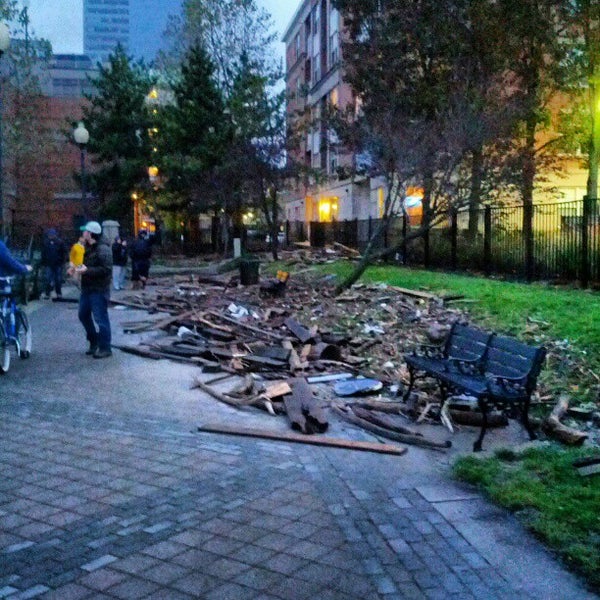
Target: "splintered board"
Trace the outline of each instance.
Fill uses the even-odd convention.
[[[250,437],[280,441],[322,446],[361,451],[373,452],[387,454],[402,455],[407,452],[407,448],[398,445],[367,442],[326,437],[318,435],[307,435],[290,432],[282,433],[257,429],[241,428],[236,428],[223,425],[205,425],[197,427],[199,432]]]

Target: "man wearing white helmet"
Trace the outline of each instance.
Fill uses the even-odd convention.
[[[108,307],[112,274],[112,252],[109,246],[102,240],[102,228],[98,222],[90,221],[83,227],[83,237],[85,245],[84,263],[77,270],[81,275],[81,294],[79,304],[79,318],[85,330],[89,346],[86,354],[99,359],[111,356],[111,330],[108,312]]]

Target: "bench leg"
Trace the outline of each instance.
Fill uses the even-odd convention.
[[[527,397],[524,402],[522,406],[522,423],[527,432],[531,441],[537,439],[537,437],[529,420],[529,414],[530,399],[531,398]]]
[[[488,424],[487,415],[488,408],[487,403],[483,398],[478,398],[478,403],[480,410],[482,414],[482,425],[478,439],[475,442],[473,446],[473,451],[478,452],[482,450],[482,442],[486,432]]]
[[[415,375],[414,374],[414,369],[410,367],[408,367],[409,373],[409,385],[402,398],[403,402],[407,401],[413,388],[414,384]]]

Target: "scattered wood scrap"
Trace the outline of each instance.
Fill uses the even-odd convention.
[[[446,415],[439,412],[439,389],[435,383],[424,380],[407,404],[389,401],[385,396],[399,397],[408,377],[403,356],[422,343],[440,343],[455,320],[467,321],[460,295],[437,296],[429,292],[393,286],[358,283],[340,296],[335,295],[336,278],[320,275],[313,265],[329,261],[332,253],[347,257],[352,255],[339,245],[334,251],[323,252],[308,248],[282,253],[284,269],[293,272],[293,278],[286,282],[286,295],[260,294],[260,286],[237,286],[237,278],[228,274],[179,275],[162,279],[154,278],[144,291],[135,292],[113,303],[146,311],[157,316],[126,323],[123,329],[132,333],[155,332],[167,334],[162,338],[119,346],[122,350],[155,360],[167,359],[201,367],[204,372],[225,373],[212,379],[215,383],[224,377],[252,375],[268,385],[236,394],[227,393],[220,399],[232,406],[252,406],[278,414],[286,414],[286,403],[292,405],[296,379],[301,379],[306,387],[318,386],[322,424],[335,413],[329,407],[340,401],[327,396],[336,380],[357,376],[375,379],[382,382],[382,399],[361,398],[360,409],[355,401],[345,416],[360,419],[353,424],[365,428],[372,426],[415,438],[415,444],[423,441],[416,426],[407,431],[394,431],[384,416],[406,415],[425,423],[453,425],[480,425],[481,414],[475,410],[455,410],[451,404]],[[554,412],[543,425],[549,436],[566,437],[574,446],[582,443],[587,434],[561,424],[564,413]],[[567,360],[571,371],[588,377],[558,343],[549,343],[549,359]],[[289,408],[298,431],[310,429],[301,403],[299,412]],[[271,397],[268,381],[287,384],[291,391]],[[488,416],[488,426],[505,425],[506,416],[500,414]],[[529,321],[530,334],[547,324]]]
[[[439,442],[429,440],[421,436],[403,433],[388,428],[387,426],[383,427],[363,418],[357,416],[350,407],[345,407],[333,406],[333,411],[344,420],[384,438],[436,450],[446,450],[452,446],[451,441]]]
[[[372,452],[387,454],[402,455],[406,453],[407,449],[396,445],[332,438],[324,436],[308,436],[292,432],[278,433],[272,431],[242,428],[237,428],[221,425],[205,425],[197,427],[199,432],[251,437],[287,442],[307,444],[352,450]]]
[[[290,381],[292,395],[284,396],[283,400],[288,417],[291,423],[292,429],[300,431],[305,434],[322,433],[326,431],[328,427],[328,422],[321,407],[317,403],[313,395],[313,391],[305,379],[299,378],[295,378]]]
[[[589,476],[593,475],[600,474],[600,455],[594,456],[584,457],[573,461],[573,465],[581,476]]]
[[[567,397],[561,396],[552,411],[550,415],[546,418],[542,424],[542,429],[547,435],[556,439],[567,445],[574,446],[580,446],[590,436],[586,433],[565,425],[561,422],[561,418],[567,413],[569,401]]]

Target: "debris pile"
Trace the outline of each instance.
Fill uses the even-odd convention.
[[[194,385],[220,401],[236,407],[253,406],[274,414],[286,414],[292,428],[301,434],[324,433],[332,415],[383,438],[438,450],[449,448],[450,442],[429,440],[415,429],[415,422],[443,423],[451,432],[458,424],[479,425],[479,415],[469,398],[453,398],[445,411],[439,411],[439,389],[434,381],[424,383],[406,403],[401,401],[405,382],[409,379],[402,357],[417,345],[442,341],[454,320],[469,321],[467,314],[460,308],[461,296],[441,297],[426,292],[379,284],[357,284],[339,297],[334,294],[334,277],[319,275],[310,268],[293,274],[278,277],[256,285],[240,286],[237,277],[226,274],[204,275],[178,275],[156,279],[143,291],[132,292],[114,303],[147,311],[150,318],[124,323],[124,330],[131,333],[161,332],[139,343],[117,346],[122,350],[152,359],[169,359],[200,366],[203,373],[215,373],[212,379],[196,378]],[[243,384],[226,393],[217,391],[212,385],[238,375]],[[505,415],[491,414],[490,426],[506,425]]]

